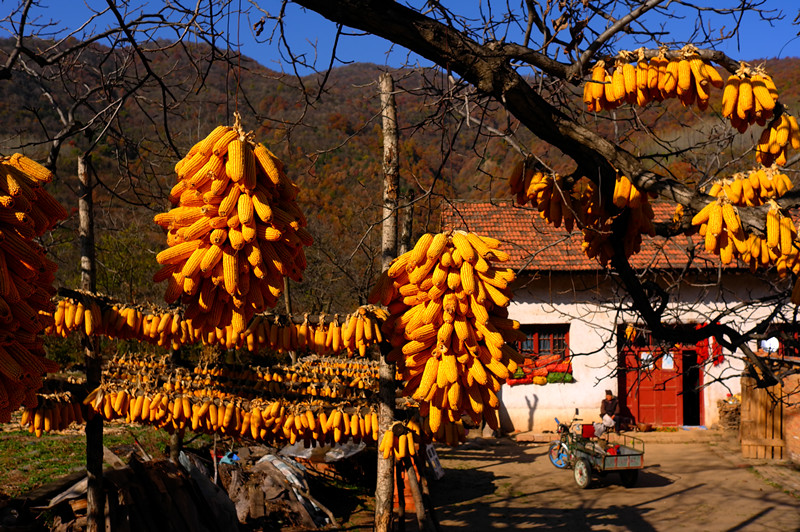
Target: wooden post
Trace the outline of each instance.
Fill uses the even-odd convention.
[[[421,441],[419,447],[419,451],[412,459],[419,473],[421,492],[421,496],[425,510],[424,530],[438,531],[439,527],[434,512],[434,508],[428,484],[427,477],[426,455],[427,453],[425,441]]]
[[[405,532],[405,487],[403,477],[403,473],[402,460],[396,464],[395,471],[396,490],[398,501],[398,508],[396,518],[397,521],[395,529],[399,532]]]
[[[408,456],[404,461],[404,465],[406,469],[406,476],[414,503],[418,530],[423,531],[432,531],[436,530],[433,520],[428,517],[428,510],[424,502],[421,488],[417,479],[417,472],[414,466],[414,461]],[[420,475],[424,474],[420,471]]]
[[[104,509],[105,505],[102,474],[103,466],[103,420],[101,415],[94,415],[86,424],[86,462],[88,486],[87,491],[87,531],[96,532],[105,529]],[[90,156],[85,154],[78,158],[78,173],[79,183],[78,194],[80,263],[81,275],[81,287],[94,293],[96,289],[96,280],[92,186],[89,170]],[[98,340],[84,334],[82,340],[85,355],[86,385],[90,391],[100,385],[102,376],[102,358],[98,348]]]
[[[382,230],[382,266],[385,271],[397,254],[397,192],[399,184],[398,136],[395,101],[393,93],[393,81],[391,75],[385,73],[380,76],[380,90],[382,117],[384,152],[383,162],[384,180]],[[393,467],[393,455],[384,460],[382,453],[377,453],[377,476],[375,498],[375,530],[379,532],[387,532],[391,529],[394,480]],[[379,369],[379,403],[378,407],[379,431],[381,437],[390,426],[394,418],[395,384],[395,366],[386,362],[384,356],[380,356]]]

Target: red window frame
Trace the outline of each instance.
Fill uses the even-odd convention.
[[[517,342],[517,350],[526,359],[521,366],[525,369],[533,369],[536,365],[536,361],[543,357],[553,357],[552,362],[569,362],[570,358],[569,343],[569,324],[522,324],[519,329],[529,337],[526,341]],[[561,357],[555,360],[556,356]]]

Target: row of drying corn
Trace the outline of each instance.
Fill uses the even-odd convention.
[[[257,441],[293,443],[299,439],[309,443],[342,443],[348,441],[377,441],[377,413],[368,406],[355,406],[348,402],[333,404],[318,400],[310,401],[272,400],[258,399],[249,401],[208,397],[196,397],[181,393],[141,391],[133,395],[123,388],[104,385],[89,393],[83,403],[107,420],[124,419],[126,423],[145,423],[170,432],[188,430],[199,432],[251,438]]]
[[[45,373],[57,370],[57,364],[45,358],[40,333],[46,324],[41,312],[52,312],[53,283],[57,266],[46,257],[44,249],[34,240],[67,216],[66,210],[42,187],[53,179],[53,173],[24,155],[15,154],[7,157],[0,157],[0,422],[9,422],[11,414],[23,404],[33,406],[37,401],[36,392],[41,386],[41,378]]]
[[[46,333],[65,337],[72,332],[84,332],[89,335],[100,335],[113,338],[132,339],[149,342],[160,346],[178,348],[182,345],[201,342],[207,345],[221,345],[227,348],[245,348],[252,352],[268,349],[280,352],[294,351],[315,353],[320,355],[344,352],[364,356],[369,348],[382,340],[380,325],[387,315],[382,309],[368,305],[359,308],[341,322],[337,313],[330,322],[322,317],[317,325],[309,323],[307,315],[301,324],[292,323],[291,317],[272,315],[255,315],[244,331],[237,335],[231,325],[206,331],[194,327],[194,321],[186,318],[180,311],[168,311],[110,304],[87,293],[78,298],[60,299],[52,316],[43,311],[39,317],[47,324]]]

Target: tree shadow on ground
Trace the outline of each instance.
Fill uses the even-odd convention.
[[[548,530],[609,530],[622,529],[637,532],[649,532],[657,529],[648,520],[648,516],[662,499],[668,497],[658,497],[639,504],[615,504],[610,506],[592,507],[593,503],[584,503],[577,507],[529,504],[525,504],[524,500],[530,499],[534,501],[548,492],[560,492],[561,488],[550,488],[531,493],[510,493],[508,497],[494,499],[490,506],[486,500],[473,499],[459,504],[447,506],[439,494],[435,494],[434,499],[438,520],[448,522],[442,530],[489,530],[497,528],[514,529],[518,528]],[[704,485],[700,484],[669,494],[669,498],[679,493],[702,489]]]
[[[514,529],[565,530],[563,531],[621,529],[646,532],[656,529],[648,523],[646,516],[650,509],[627,507],[623,505],[593,509],[591,508],[545,507],[503,508],[487,507],[483,503],[477,502],[450,508],[437,508],[437,517],[448,523],[442,530],[489,530],[497,528]]]
[[[662,475],[653,470],[649,470],[646,468],[639,471],[638,479],[635,485],[632,489],[650,488],[667,486],[673,483],[674,479],[669,478]],[[593,480],[591,486],[587,489],[592,489],[603,488],[615,484],[622,484],[620,474],[614,471],[610,471],[603,474],[598,474],[593,476]]]

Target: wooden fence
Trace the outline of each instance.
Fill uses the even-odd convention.
[[[783,407],[783,391],[780,384],[767,388],[755,388],[755,378],[742,376],[741,393],[742,398],[741,409],[740,436],[743,458],[780,459],[784,458]]]

